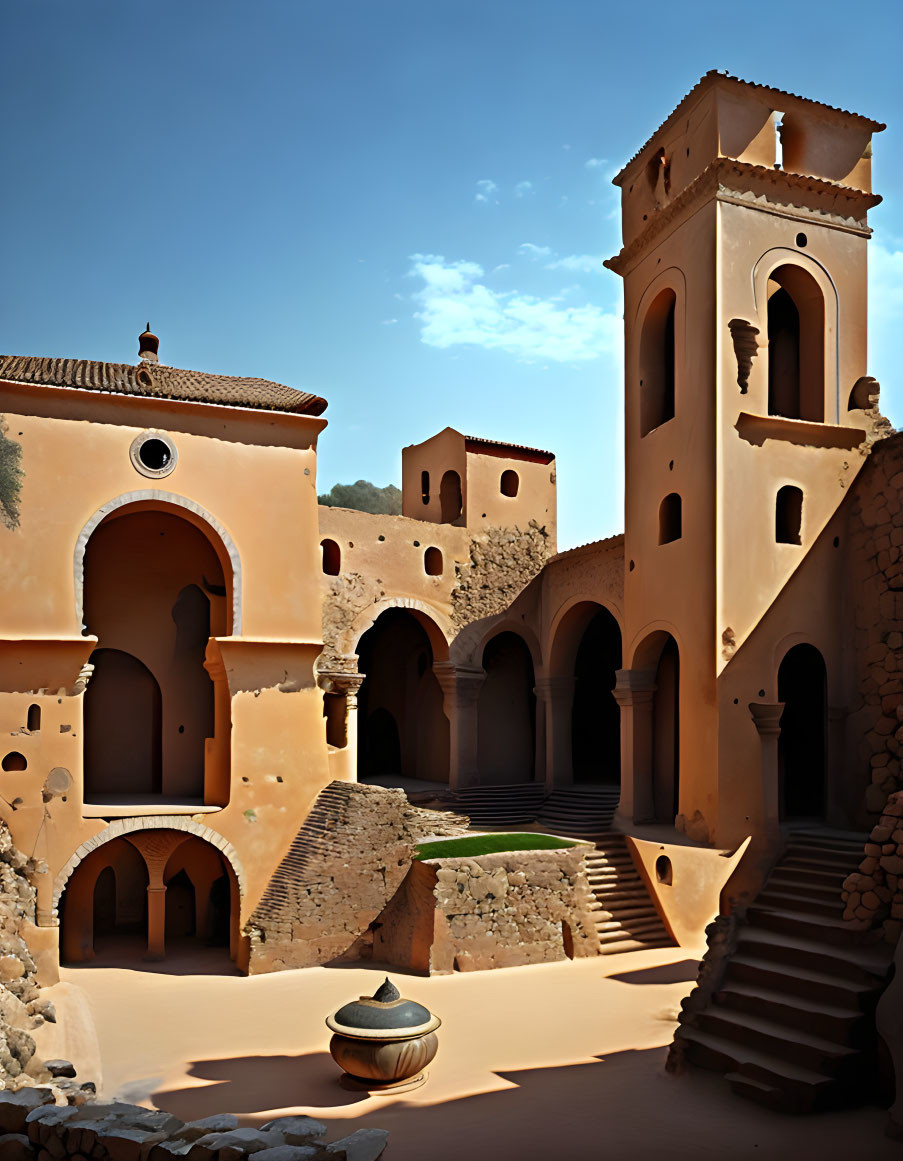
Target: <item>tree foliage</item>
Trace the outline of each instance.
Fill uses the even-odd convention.
[[[20,445],[8,437],[6,423],[0,417],[0,522],[11,530],[19,526],[19,500],[22,480],[24,474],[21,469],[22,450]]]
[[[391,484],[381,488],[365,480],[359,480],[353,484],[337,484],[328,492],[318,496],[318,500],[321,505],[348,508],[375,514],[400,515],[402,510],[402,494],[400,489]]]

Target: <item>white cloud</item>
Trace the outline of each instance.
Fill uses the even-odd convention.
[[[382,320],[382,325],[389,326],[397,324],[399,320],[396,318],[391,318]]]
[[[603,259],[600,255],[570,255],[558,258],[558,257],[546,264],[546,269],[553,270],[561,269],[573,272],[588,273],[602,273],[604,270]]]
[[[521,256],[525,256],[535,260],[549,257],[554,253],[549,246],[540,246],[527,242],[520,245],[518,252]]]
[[[499,188],[497,184],[490,179],[481,179],[476,182],[477,192],[473,200],[478,203],[486,203],[490,201]]]
[[[517,183],[514,188],[515,197],[522,198],[533,192],[533,183],[525,180]]]
[[[585,168],[592,170],[596,170],[605,167],[608,163],[607,159],[601,158],[589,158],[585,163]]]
[[[551,300],[516,292],[495,292],[483,284],[484,270],[476,263],[463,260],[448,262],[440,255],[412,255],[410,275],[422,280],[422,287],[413,295],[420,308],[415,316],[421,323],[421,342],[442,349],[460,345],[471,345],[505,352],[525,361],[583,362],[620,350],[623,326],[619,317],[594,305],[563,307]]]

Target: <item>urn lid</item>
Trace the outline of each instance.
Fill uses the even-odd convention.
[[[439,1028],[441,1021],[423,1006],[413,1001],[402,998],[398,990],[387,977],[372,997],[361,997],[344,1005],[326,1020],[327,1026],[334,1032],[348,1036],[367,1039],[389,1039],[418,1036]]]

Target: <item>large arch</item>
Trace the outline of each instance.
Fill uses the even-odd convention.
[[[339,640],[345,656],[351,656],[357,653],[359,644],[365,633],[371,629],[383,613],[391,609],[400,609],[411,613],[426,633],[436,661],[448,660],[449,653],[449,643],[456,633],[450,619],[439,610],[416,598],[401,596],[389,596],[376,601],[356,617],[350,627]]]
[[[84,561],[87,545],[96,528],[113,513],[126,507],[170,508],[204,532],[220,559],[227,585],[231,592],[231,613],[230,635],[242,635],[242,565],[236,545],[225,527],[210,513],[194,501],[174,493],[159,490],[147,489],[125,493],[109,501],[96,511],[83,527],[76,540],[73,571],[76,612],[79,625],[84,621]]]
[[[552,697],[553,733],[566,730],[566,745],[555,743],[555,764],[567,763],[570,769],[553,771],[555,781],[620,783],[620,709],[613,695],[617,672],[622,666],[622,647],[620,623],[610,608],[598,601],[587,599],[572,602],[555,623],[549,651],[549,672],[552,682],[561,681],[570,694],[565,706],[563,698]]]
[[[361,780],[406,779],[447,782],[449,774],[449,722],[443,711],[443,694],[433,668],[436,656],[433,644],[439,631],[434,623],[432,636],[427,630],[422,613],[408,608],[385,608],[357,643],[358,669],[365,677],[358,693],[358,776]]]
[[[481,661],[486,677],[480,691],[478,707],[478,766],[481,784],[507,784],[529,782],[535,778],[536,738],[536,716],[535,675],[532,653],[523,636],[508,629],[502,629],[491,637],[484,647]]]
[[[229,573],[223,572],[221,558],[206,531],[173,506],[144,502],[117,507],[95,526],[82,555],[83,618],[87,629],[99,642],[92,658],[98,680],[86,689],[85,790],[89,801],[131,802],[153,796],[178,801],[206,801],[208,778],[208,741],[227,728],[227,720],[216,721],[214,684],[205,662],[209,639],[228,635],[232,616],[228,600]],[[155,736],[149,740],[146,703],[155,691],[157,708]],[[148,763],[147,747],[154,751],[157,769],[154,780],[133,776]]]
[[[649,726],[651,737],[651,765],[644,775],[649,785],[635,789],[635,798],[649,805],[652,820],[672,824],[679,810],[680,790],[680,655],[678,643],[674,636],[664,628],[652,630],[639,644],[633,652],[633,669],[650,674],[653,693]]]
[[[782,819],[823,819],[826,812],[828,769],[828,753],[827,670],[822,653],[813,645],[803,641],[790,647],[781,660],[777,675],[778,700],[784,704],[778,740],[778,766],[780,811]]]

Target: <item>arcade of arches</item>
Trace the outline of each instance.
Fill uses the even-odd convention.
[[[230,632],[227,584],[219,557],[205,535],[185,518],[141,504],[114,512],[100,523],[88,542],[84,562],[85,626],[99,641],[90,659],[95,668],[84,697],[85,797],[88,802],[129,802],[163,798],[170,801],[204,801],[208,741],[216,736],[215,688],[203,662],[209,638]]]
[[[108,951],[119,952],[129,944],[145,947],[148,960],[162,960],[171,944],[196,941],[228,949],[233,960],[237,953],[239,897],[235,873],[216,847],[198,837],[179,830],[149,828],[117,837],[90,852],[72,873],[60,901],[61,960],[72,963],[92,960]]]

